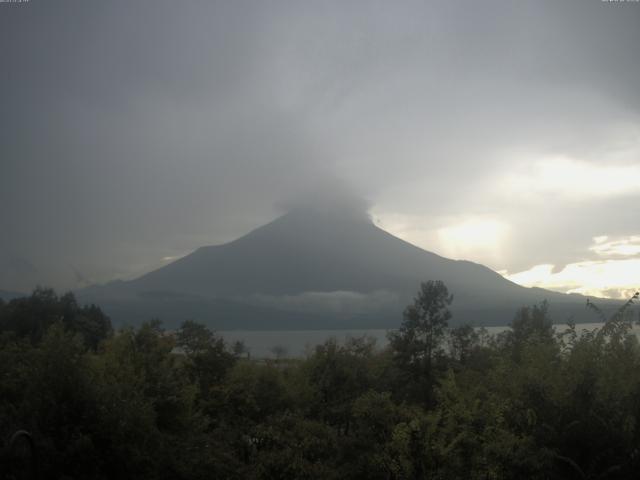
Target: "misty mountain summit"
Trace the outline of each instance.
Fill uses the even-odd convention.
[[[364,210],[334,207],[330,208],[297,208],[233,241],[222,245],[201,247],[183,258],[131,281],[118,281],[77,291],[80,300],[99,303],[116,323],[138,322],[154,317],[173,325],[188,318],[196,319],[219,329],[248,328],[254,329],[391,328],[399,326],[403,307],[410,301],[422,281],[442,280],[454,295],[452,323],[490,324],[501,325],[509,323],[518,307],[548,300],[556,321],[563,322],[570,315],[585,316],[584,297],[519,286],[482,265],[467,261],[448,259],[417,247],[392,235],[376,226]]]

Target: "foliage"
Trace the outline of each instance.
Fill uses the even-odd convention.
[[[29,339],[33,344],[41,341],[45,333],[54,323],[59,322],[63,325],[64,329],[80,334],[85,345],[95,350],[101,342],[112,334],[111,322],[97,306],[93,305],[80,307],[72,293],[68,293],[62,296],[57,296],[53,290],[38,287],[30,297],[14,299],[7,303],[0,302],[0,331],[10,331],[19,337]]]
[[[631,330],[635,296],[599,329],[579,333],[573,324],[564,332],[554,332],[546,303],[519,309],[509,330],[495,338],[468,326],[448,328],[450,296],[442,282],[426,282],[406,312],[401,330],[391,335],[389,348],[379,349],[369,337],[326,341],[305,359],[249,360],[239,346],[230,345],[203,325],[188,320],[175,332],[166,332],[158,320],[112,332],[105,316],[95,307],[79,307],[71,295],[57,296],[50,290],[39,289],[27,299],[0,304],[0,434],[6,445],[0,445],[0,478],[20,478],[21,468],[7,442],[12,433],[24,428],[34,439],[41,478],[62,479],[146,478],[151,479],[496,479],[529,478],[535,479],[634,478],[640,468],[640,344]]]
[[[442,347],[444,343],[446,331],[451,314],[448,308],[454,299],[442,281],[428,281],[421,284],[420,289],[412,304],[405,309],[403,322],[399,330],[389,334],[390,347],[394,355],[394,360],[401,372],[406,374],[405,381],[414,387],[413,398],[422,399],[428,403],[432,401],[432,390],[435,379],[434,371],[436,361],[443,355]]]

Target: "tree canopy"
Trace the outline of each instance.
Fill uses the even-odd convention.
[[[442,282],[425,282],[404,313],[404,321],[387,348],[379,348],[371,338],[329,339],[304,358],[251,359],[204,325],[188,320],[176,331],[166,331],[158,320],[114,331],[98,307],[79,307],[71,294],[59,297],[50,290],[39,289],[30,297],[0,304],[0,479],[24,478],[36,465],[41,478],[62,479],[455,479],[535,479],[634,478],[640,470],[640,347],[627,314],[633,299],[601,328],[580,333],[573,324],[562,333],[553,329],[546,304],[525,307],[516,312],[512,326],[497,337],[469,326],[448,328],[450,295]],[[18,452],[30,448],[27,438],[32,439],[37,458]],[[14,435],[24,443],[11,442]]]

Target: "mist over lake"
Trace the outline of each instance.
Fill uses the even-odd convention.
[[[387,333],[394,330],[374,329],[367,330],[312,330],[252,331],[235,330],[231,331],[218,331],[217,333],[228,342],[232,344],[239,341],[243,342],[250,356],[257,359],[282,357],[303,358],[313,354],[316,346],[321,344],[330,339],[334,339],[343,344],[345,339],[350,338],[368,337],[374,339],[376,347],[381,350],[389,345]],[[577,333],[587,332],[602,328],[603,322],[575,324]],[[489,335],[497,335],[509,329],[508,326],[483,327]],[[569,326],[565,324],[557,324],[553,326],[556,333],[563,332]],[[640,325],[635,325],[631,331],[636,337],[640,338]]]

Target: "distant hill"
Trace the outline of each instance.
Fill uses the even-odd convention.
[[[579,295],[567,295],[536,288],[526,288],[511,282],[485,266],[467,261],[451,260],[421,249],[390,234],[374,225],[366,214],[355,215],[352,211],[301,209],[291,212],[228,244],[203,247],[166,266],[130,281],[118,281],[77,291],[80,301],[97,302],[118,323],[134,323],[157,316],[170,326],[189,318],[196,319],[219,329],[311,329],[334,328],[392,328],[399,325],[403,308],[412,298],[422,280],[443,280],[454,295],[453,323],[467,322],[476,325],[503,325],[509,323],[518,307],[549,300],[555,321],[564,322],[571,316],[580,321],[595,320],[585,308],[586,298]],[[614,302],[603,300],[600,304],[607,309]]]
[[[28,295],[23,293],[11,291],[0,290],[0,299],[7,301],[17,298],[23,297]]]

